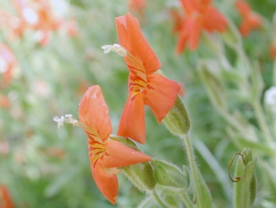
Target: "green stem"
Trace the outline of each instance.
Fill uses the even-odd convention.
[[[265,136],[265,138],[269,145],[271,145],[274,141],[267,125],[262,108],[259,102],[257,101],[256,100],[253,104],[253,108],[257,118],[257,120],[261,129],[263,132]]]
[[[187,193],[183,193],[182,195],[181,193],[181,198],[186,206],[188,208],[194,208],[194,205],[188,196]]]
[[[197,179],[196,164],[194,158],[193,148],[192,147],[189,136],[186,134],[185,136],[184,134],[183,140],[186,147],[186,149],[189,165],[191,172],[192,179],[194,184],[197,184]],[[198,196],[199,191],[197,190],[197,186],[195,186],[196,190],[195,190]]]
[[[159,206],[163,208],[167,208],[167,207],[162,201],[158,195],[155,189],[154,188],[151,192],[151,193],[153,197],[156,201]]]

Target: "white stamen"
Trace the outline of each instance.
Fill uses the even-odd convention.
[[[104,54],[106,54],[110,52],[111,51],[113,51],[117,53],[122,56],[127,56],[127,50],[123,47],[121,45],[114,43],[116,44],[110,45],[104,45],[101,47],[104,51]]]
[[[72,124],[74,126],[78,126],[79,122],[79,121],[74,118],[71,114],[66,114],[65,116],[61,116],[60,118],[56,116],[53,119],[54,121],[58,123],[58,128],[62,127],[65,121],[66,124],[67,123]]]

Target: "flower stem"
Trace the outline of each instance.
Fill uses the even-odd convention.
[[[194,208],[194,206],[192,202],[188,196],[187,193],[183,193],[182,195],[181,193],[181,198],[186,206],[188,208]]]
[[[257,118],[257,120],[261,129],[262,130],[269,145],[271,145],[273,143],[273,139],[268,127],[266,123],[266,120],[263,113],[262,108],[259,102],[257,101],[256,100],[253,104],[253,108]]]
[[[163,208],[167,208],[167,207],[162,201],[158,195],[155,189],[154,188],[151,192],[151,193],[153,197],[156,201],[159,206]]]
[[[183,139],[186,149],[188,161],[191,173],[192,180],[196,194],[197,200],[197,207],[204,208],[208,208],[212,207],[212,201],[211,197],[210,192],[206,184],[201,175],[200,171],[199,171],[194,158],[193,148],[191,144],[190,137],[186,134],[181,137]]]
[[[186,134],[185,136],[184,134],[183,140],[186,147],[186,149],[189,165],[191,173],[192,179],[194,184],[197,184],[197,179],[196,164],[194,159],[194,155],[193,150],[189,136]],[[198,191],[195,185],[196,192],[198,196]]]

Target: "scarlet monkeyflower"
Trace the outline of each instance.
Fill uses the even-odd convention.
[[[161,66],[161,65],[156,55],[147,42],[141,32],[138,21],[130,13],[116,18],[116,26],[120,45],[116,44],[112,46],[108,45],[102,47],[105,54],[112,50],[117,52],[124,57],[127,66],[130,72],[129,77],[129,81],[128,98],[121,117],[118,131],[118,135],[131,138],[141,143],[145,143],[145,123],[144,106],[147,105],[151,108],[159,123],[164,118],[174,104],[180,90],[180,85],[174,81],[168,79],[156,72]]]
[[[92,174],[99,189],[104,196],[113,204],[115,204],[117,192],[118,192],[118,180],[116,174],[118,174],[121,167],[127,166],[142,162],[150,161],[151,157],[124,145],[116,140],[112,140],[109,136],[112,132],[112,128],[109,116],[109,111],[102,94],[100,87],[96,85],[97,86],[91,86],[85,93],[79,105],[79,116],[81,124],[85,131],[88,137],[88,142],[89,156]]]
[[[3,208],[14,208],[14,205],[11,199],[7,189],[5,186],[1,185],[0,186],[0,207]]]
[[[2,43],[0,43],[0,75],[2,72],[3,76],[3,83],[4,84],[0,83],[0,87],[2,86],[6,86],[9,84],[12,77],[12,71],[16,64],[16,59],[13,53],[8,46]]]
[[[186,15],[183,21],[181,30],[177,44],[176,49],[176,53],[181,53],[186,45],[188,44],[189,49],[193,51],[198,47],[199,43],[200,34],[202,30],[204,30],[210,33],[217,31],[222,32],[226,31],[227,25],[227,20],[216,8],[211,5],[212,0],[180,0],[183,9]]]
[[[257,28],[261,27],[261,18],[259,15],[252,11],[252,10],[248,3],[244,1],[239,0],[237,1],[236,1],[235,5],[239,13],[241,14],[242,18],[243,18],[239,27],[239,29],[242,35],[245,36],[249,35],[250,33],[253,29],[259,29]]]

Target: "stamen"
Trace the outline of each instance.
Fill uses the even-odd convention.
[[[73,124],[71,125],[75,126],[79,126],[79,121],[74,118],[71,114],[66,114],[65,116],[61,116],[60,118],[56,116],[53,119],[54,121],[58,123],[58,128],[62,127],[65,121],[65,123]]]
[[[119,54],[119,55],[125,57],[123,56],[127,56],[128,53],[126,49],[120,45],[115,43],[116,44],[110,45],[104,45],[100,48],[104,49],[104,53],[106,54],[110,52],[111,51],[113,51]]]

